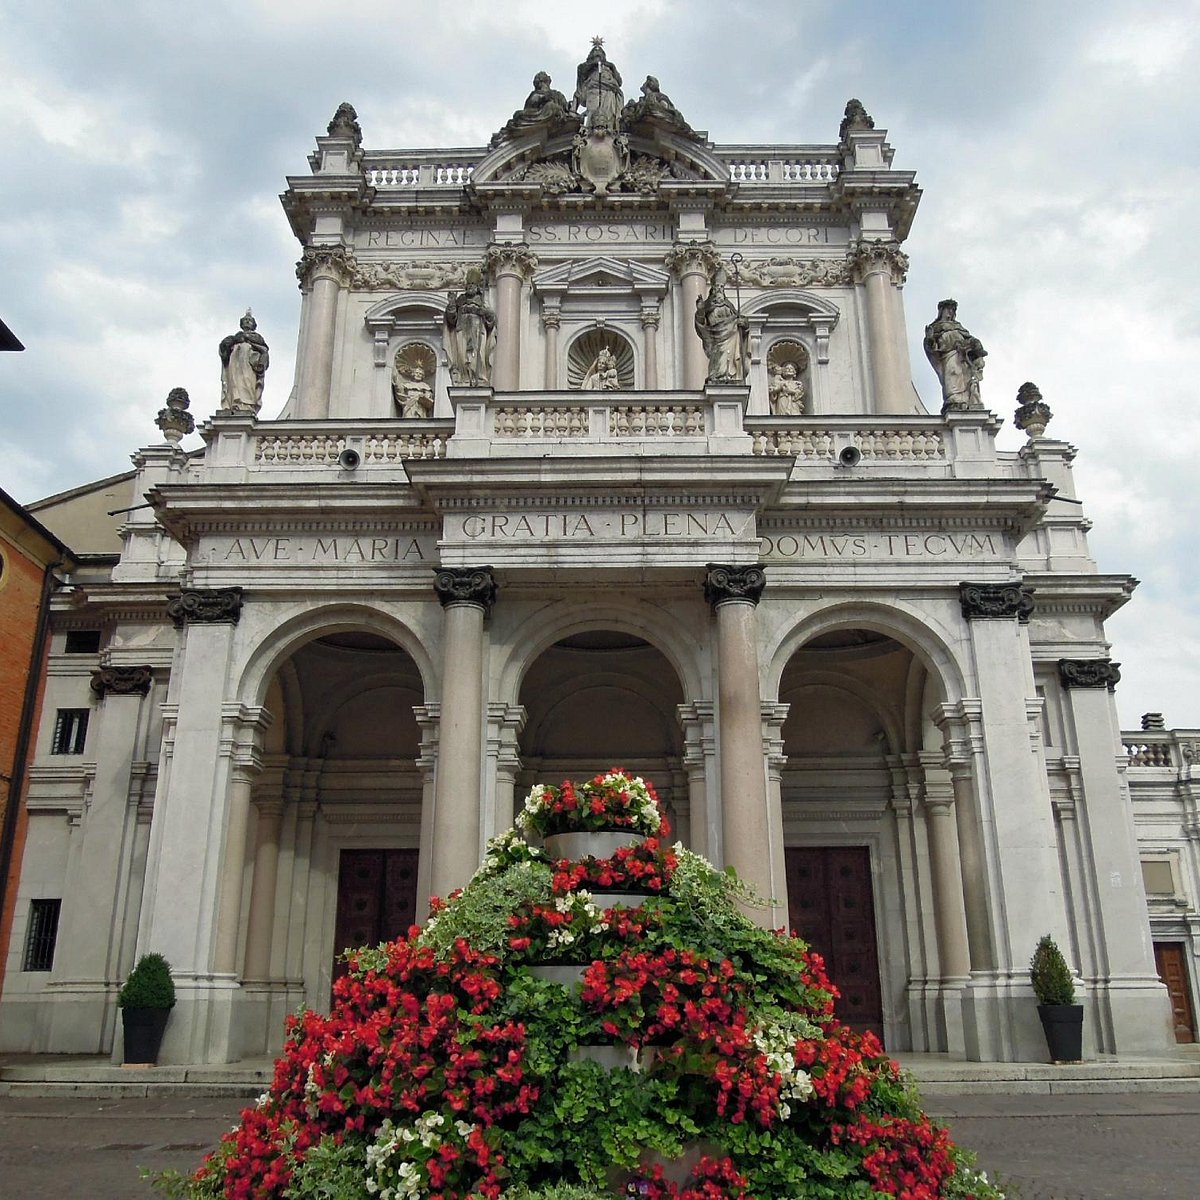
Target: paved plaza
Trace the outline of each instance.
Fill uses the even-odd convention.
[[[1184,1200],[1197,1194],[1196,1144],[1200,1136],[1200,1093],[992,1096],[939,1096],[927,1105],[931,1112],[948,1122],[958,1141],[977,1150],[984,1168],[1013,1186],[1020,1200]],[[209,1098],[162,1095],[147,1099],[91,1100],[16,1096],[0,1097],[0,1195],[6,1200],[60,1200],[68,1196],[96,1200],[134,1200],[155,1195],[138,1177],[138,1167],[189,1169],[235,1120],[244,1101],[227,1097]]]

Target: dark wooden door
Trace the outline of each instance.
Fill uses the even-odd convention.
[[[824,957],[829,977],[842,993],[835,1010],[838,1017],[859,1032],[870,1030],[883,1038],[882,1001],[869,852],[868,847],[794,847],[785,849],[790,926]]]
[[[417,851],[410,849],[368,849],[364,850],[343,850],[340,857],[334,951],[335,957],[333,979],[346,973],[346,966],[339,956],[348,948],[377,944],[406,934],[416,915]]]
[[[1156,943],[1154,945],[1154,954],[1157,971],[1161,980],[1167,988],[1171,1003],[1173,1024],[1176,1041],[1180,1043],[1193,1043],[1196,1039],[1195,1023],[1191,999],[1189,981],[1184,945],[1179,943]]]

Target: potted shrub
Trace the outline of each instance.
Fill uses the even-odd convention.
[[[1038,1011],[1046,1038],[1051,1060],[1055,1062],[1079,1062],[1082,1057],[1082,1032],[1083,1006],[1075,1002],[1074,982],[1070,969],[1057,945],[1048,934],[1040,939],[1030,964],[1030,979],[1038,1001]]]
[[[169,965],[163,955],[151,953],[141,957],[119,992],[117,1002],[121,1010],[124,1035],[123,1059],[124,1065],[155,1065],[169,1015],[175,1003],[175,992]]]

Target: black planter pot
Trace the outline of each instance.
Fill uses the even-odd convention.
[[[1056,1063],[1082,1061],[1082,1039],[1083,1005],[1050,1005],[1038,1004],[1038,1011],[1044,1031],[1051,1060]]]
[[[171,1009],[126,1007],[121,1009],[124,1035],[123,1050],[123,1064],[156,1064]]]

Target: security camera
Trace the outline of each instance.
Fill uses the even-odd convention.
[[[355,450],[351,448],[345,448],[340,453],[337,460],[340,467],[345,470],[355,470],[359,466],[361,459],[360,454]]]
[[[839,465],[843,467],[853,467],[858,465],[862,458],[862,452],[857,446],[851,445],[847,445],[839,452],[838,459]]]

